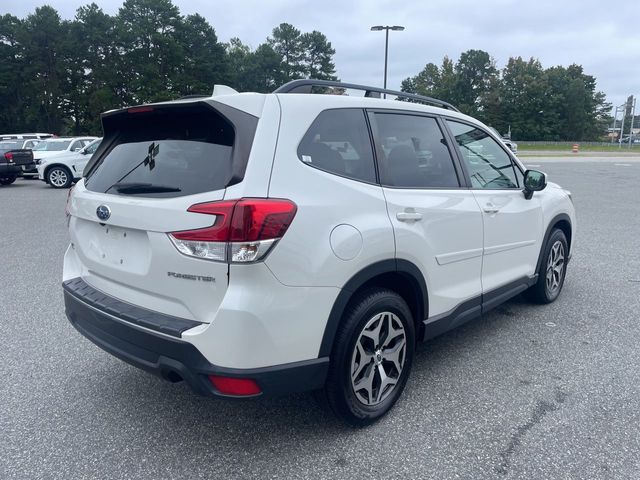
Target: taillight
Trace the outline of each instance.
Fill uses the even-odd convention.
[[[15,160],[13,160],[13,154],[11,152],[8,152],[4,153],[4,156],[7,161],[7,162],[11,163]]]
[[[169,237],[178,250],[185,255],[208,260],[236,263],[256,262],[262,259],[285,233],[294,218],[297,208],[293,201],[282,199],[257,199],[248,198],[239,200],[211,202],[193,205],[187,210],[191,212],[217,216],[212,226],[204,228],[170,233]]]
[[[65,214],[67,218],[68,220],[70,216],[70,211],[69,206],[73,190],[75,187],[75,185],[68,190],[68,192],[65,207]]]

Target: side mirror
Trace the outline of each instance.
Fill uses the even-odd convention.
[[[534,170],[527,170],[524,175],[524,188],[523,192],[526,199],[531,199],[533,195],[533,192],[542,190],[547,187],[546,174],[542,172]]]

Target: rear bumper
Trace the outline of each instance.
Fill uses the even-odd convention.
[[[18,165],[2,163],[1,165],[0,163],[0,176],[11,176],[15,175],[20,176],[22,173],[22,167]]]
[[[80,333],[102,349],[128,363],[170,381],[185,380],[195,392],[202,395],[225,396],[214,388],[207,376],[211,374],[239,378],[250,378],[256,381],[262,391],[261,395],[276,395],[320,389],[325,382],[329,361],[327,357],[275,366],[250,369],[225,368],[209,363],[194,345],[167,334],[156,333],[150,329],[136,325],[102,309],[100,304],[105,304],[104,293],[99,303],[95,303],[77,294],[65,284],[64,289],[65,311],[70,322]]]

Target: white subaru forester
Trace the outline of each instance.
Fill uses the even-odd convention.
[[[337,415],[356,425],[369,424],[385,414],[399,398],[411,370],[416,342],[433,337],[478,316],[521,292],[537,303],[553,302],[561,292],[575,236],[575,214],[570,194],[536,171],[526,169],[487,127],[439,100],[402,93],[406,102],[379,98],[382,89],[326,81],[298,80],[281,87],[272,94],[238,93],[226,87],[216,87],[212,97],[192,98],[107,112],[103,117],[104,139],[66,202],[71,242],[65,256],[63,280],[67,316],[75,328],[105,351],[171,381],[185,380],[199,394],[244,397],[319,389]]]

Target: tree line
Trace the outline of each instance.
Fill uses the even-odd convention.
[[[41,131],[62,134],[100,134],[100,112],[129,105],[173,99],[188,95],[211,93],[214,84],[227,84],[241,91],[270,92],[287,81],[298,78],[336,79],[335,50],[325,35],[319,31],[303,32],[287,22],[278,25],[264,42],[253,48],[235,37],[226,43],[220,42],[213,27],[199,14],[183,15],[170,0],[125,0],[116,15],[109,15],[94,3],[79,8],[73,20],[63,20],[54,8],[44,5],[22,20],[8,13],[0,17],[0,133],[23,131]],[[401,90],[435,97],[452,103],[465,113],[476,117],[504,133],[510,129],[514,138],[530,140],[598,140],[611,125],[610,106],[602,92],[597,91],[595,78],[585,73],[580,65],[545,68],[535,59],[510,58],[500,71],[489,54],[481,50],[470,50],[461,54],[457,62],[445,57],[440,65],[428,62],[423,70],[402,82]]]
[[[601,139],[611,124],[611,104],[606,101],[605,94],[596,90],[596,78],[584,73],[582,66],[573,64],[568,67],[557,66],[544,69],[539,60],[532,58],[526,60],[521,57],[510,58],[503,69],[499,70],[490,54],[481,50],[470,50],[461,54],[456,64],[448,57],[444,57],[441,65],[429,63],[416,75],[405,79],[402,83],[402,91],[416,93],[443,99],[455,105],[464,113],[478,118],[503,133],[510,130],[514,139],[557,141],[561,140],[580,141]]]
[[[335,51],[325,35],[318,31],[304,32],[285,22],[273,29],[272,35],[254,49],[235,37],[225,44],[219,41],[213,27],[199,14],[183,16],[171,0],[126,0],[115,16],[108,15],[94,3],[78,8],[74,20],[63,20],[54,8],[44,5],[22,20],[8,13],[0,17],[0,133],[38,131],[66,134],[99,134],[101,130],[99,114],[104,111],[129,105],[173,99],[188,95],[211,93],[214,84],[226,84],[243,91],[269,92],[289,80],[306,77],[336,79],[333,58]]]

